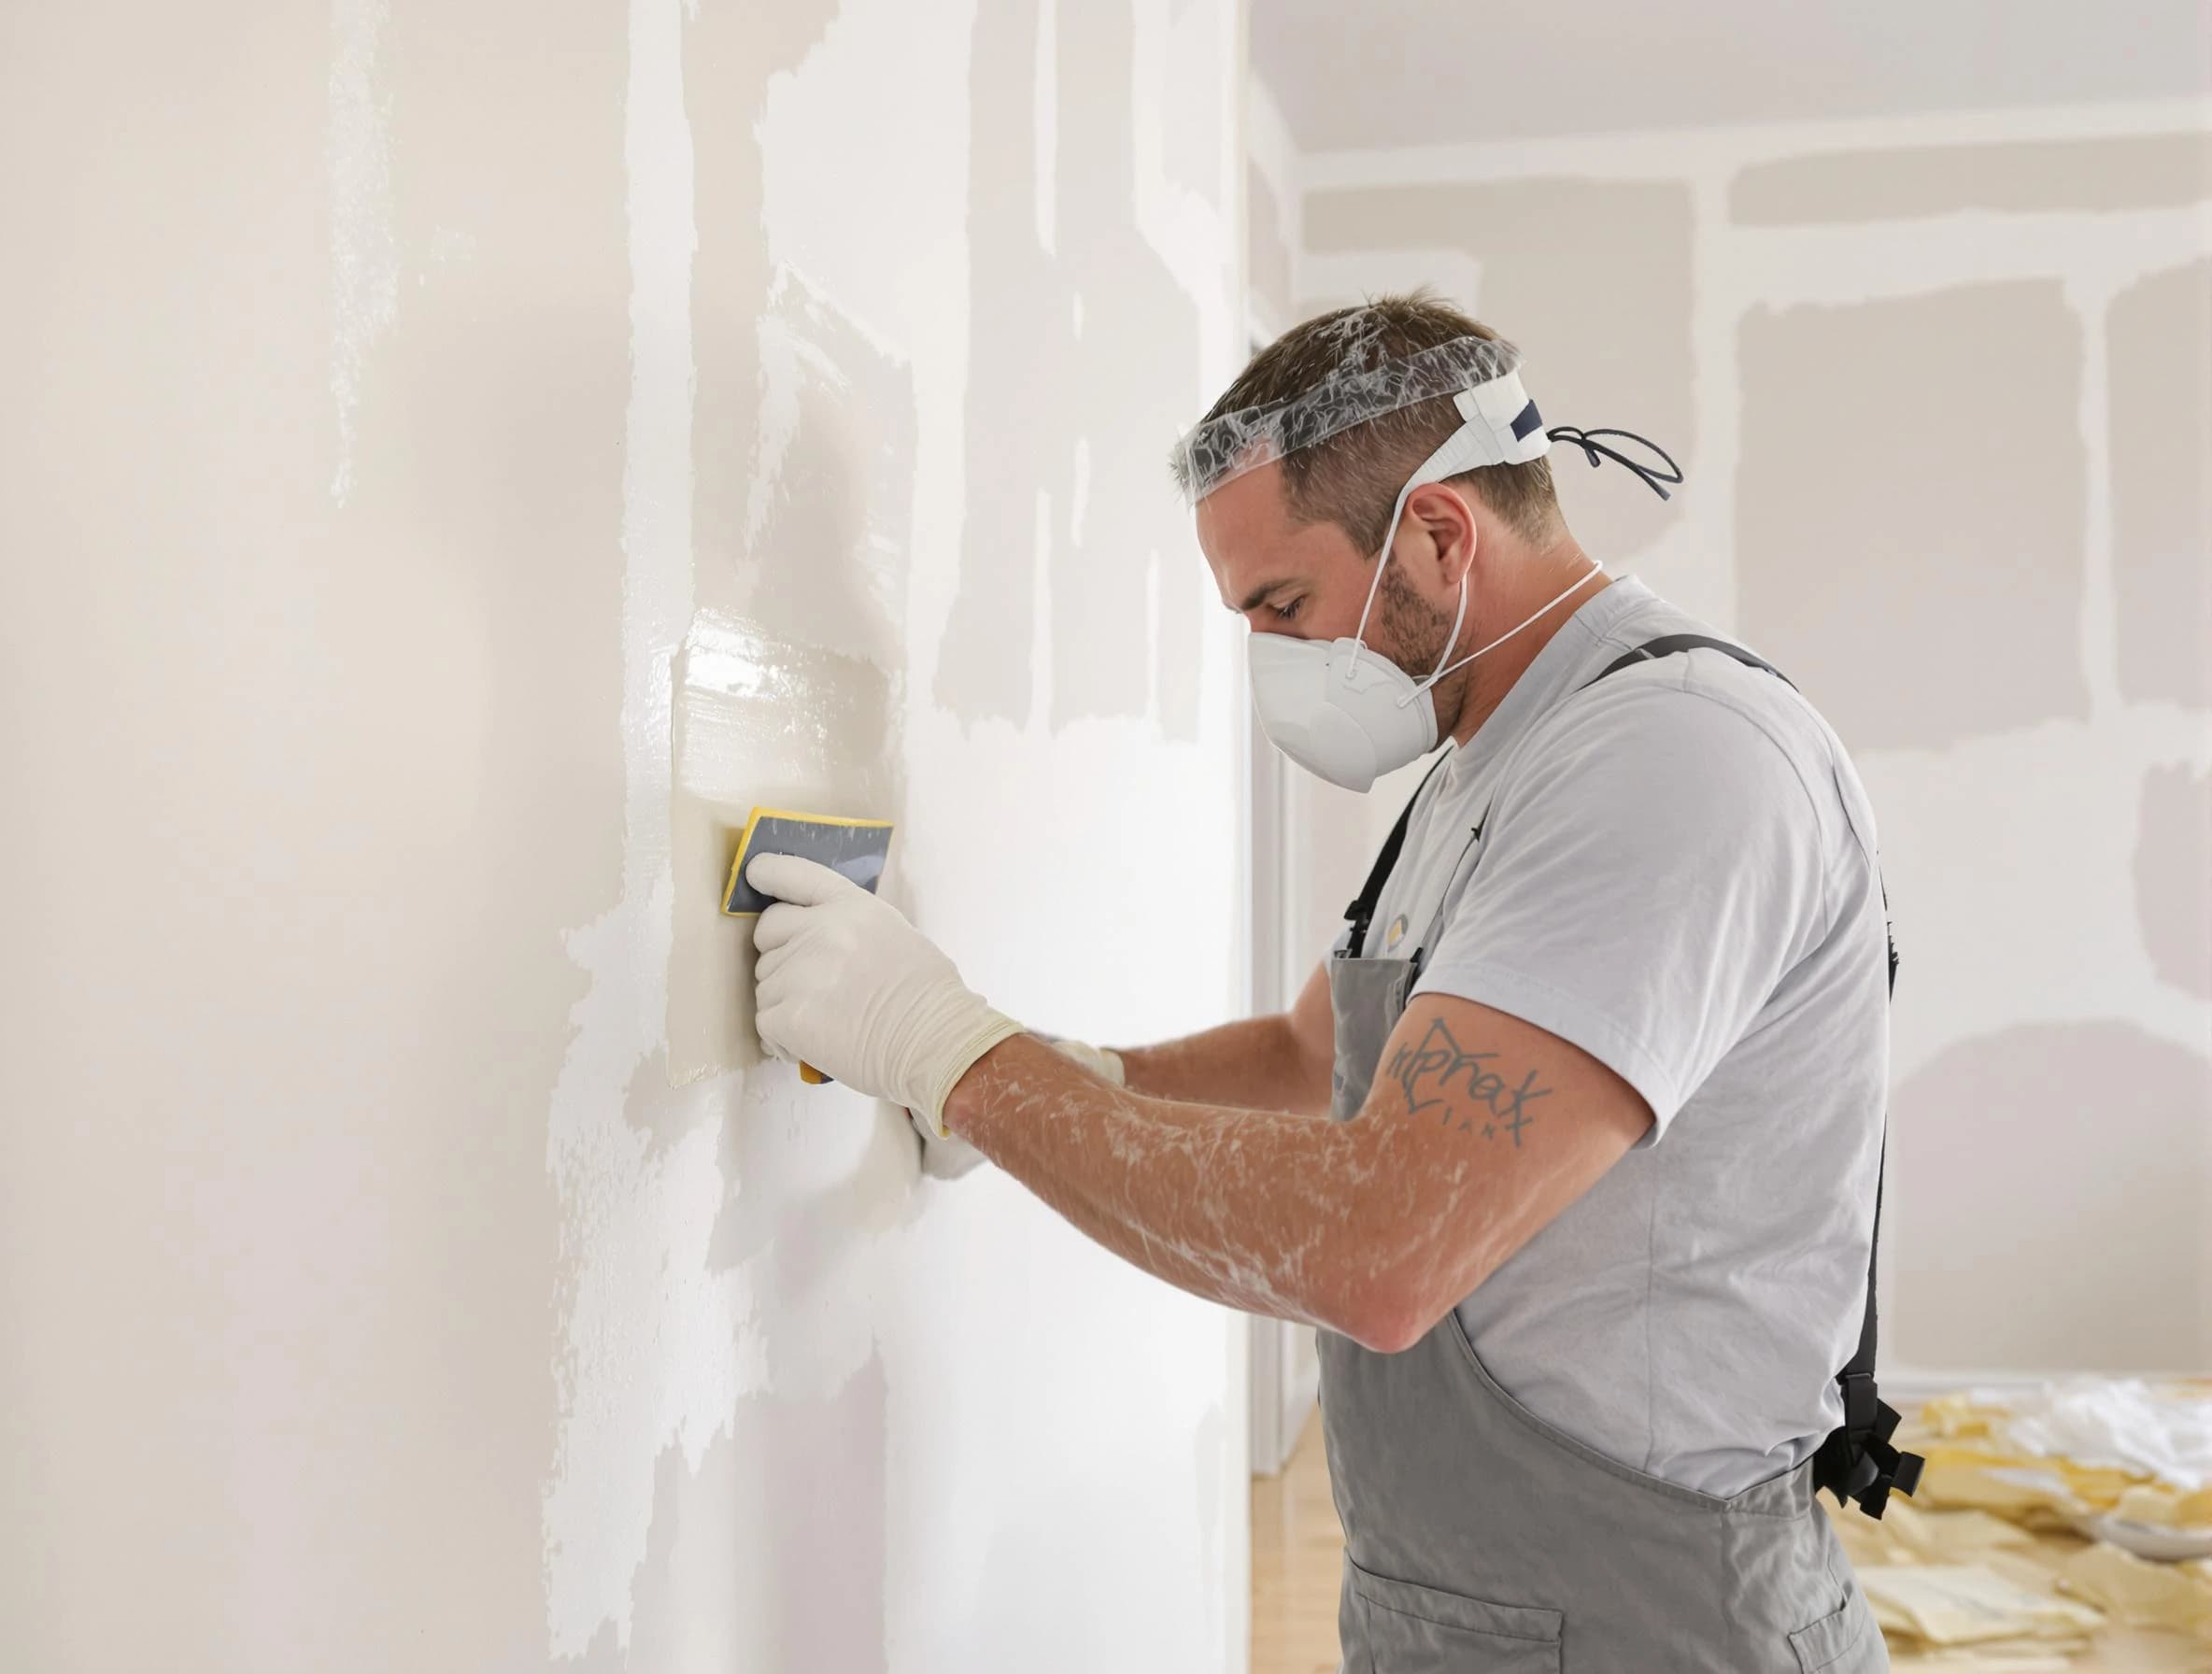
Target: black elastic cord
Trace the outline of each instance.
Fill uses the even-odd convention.
[[[1684,479],[1680,466],[1660,446],[1636,433],[1617,429],[1603,429],[1588,432],[1566,425],[1552,428],[1546,433],[1551,440],[1566,442],[1581,448],[1593,469],[1599,465],[1601,457],[1610,459],[1635,473],[1663,500],[1670,498],[1664,484],[1680,485]],[[1610,435],[1630,440],[1649,449],[1666,463],[1666,472],[1638,462],[1593,438]]]

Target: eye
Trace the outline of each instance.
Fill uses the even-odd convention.
[[[1303,597],[1292,599],[1287,604],[1269,606],[1270,613],[1277,620],[1286,622],[1294,619],[1299,613],[1305,602]]]

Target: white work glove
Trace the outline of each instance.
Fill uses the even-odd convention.
[[[982,1153],[958,1134],[932,1135],[922,1120],[910,1110],[907,1114],[922,1142],[922,1171],[935,1178],[953,1179],[962,1176],[985,1160]],[[1113,1051],[1031,1031],[1037,1038],[1114,1085],[1127,1085],[1121,1056]]]
[[[747,863],[745,880],[773,901],[757,922],[757,1028],[765,1047],[777,1057],[802,1061],[858,1091],[906,1106],[937,1139],[951,1137],[943,1121],[943,1103],[962,1075],[983,1054],[1023,1029],[963,986],[951,960],[887,903],[825,865],[796,857],[763,854]]]

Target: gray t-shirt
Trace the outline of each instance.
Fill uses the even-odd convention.
[[[1498,1383],[1534,1413],[1619,1462],[1666,1481],[1725,1497],[1804,1461],[1841,1417],[1833,1376],[1855,1349],[1863,1314],[1889,1059],[1885,938],[1871,811],[1841,743],[1808,702],[1781,679],[1708,649],[1658,660],[1579,689],[1628,648],[1663,634],[1711,631],[1631,580],[1608,586],[1564,624],[1481,730],[1427,783],[1363,951],[1427,959],[1415,991],[1453,995],[1516,1015],[1583,1049],[1636,1087],[1656,1117],[1646,1139],[1457,1308],[1471,1341]]]

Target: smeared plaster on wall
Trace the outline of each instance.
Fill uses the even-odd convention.
[[[1057,167],[1057,0],[1040,0],[1033,76],[1033,130],[1035,140],[1032,173],[1038,247],[1048,256],[1056,254]]]
[[[2134,867],[2136,901],[2146,952],[2160,979],[2202,999],[2212,1000],[2212,773],[2177,766],[2153,769],[2144,782]]]
[[[2165,701],[2212,710],[2212,258],[2147,276],[2114,296],[2106,316],[2109,355],[2109,418],[2112,546],[2120,689],[2130,701]]]
[[[396,318],[400,263],[391,224],[390,102],[378,94],[375,73],[379,39],[389,17],[389,0],[331,0],[332,58],[328,79],[329,130],[330,248],[333,287],[331,385],[336,413],[337,458],[329,492],[344,505],[352,492],[357,418],[368,350]]]
[[[1138,30],[1132,94],[1133,108],[1152,114],[1154,122],[1136,120],[1141,153],[1147,144],[1144,129],[1156,133],[1160,149],[1157,183],[1188,199],[1193,226],[1210,239],[1228,224],[1223,210],[1233,199],[1236,173],[1223,168],[1224,157],[1234,155],[1234,145],[1225,143],[1231,107],[1219,97],[1219,88],[1233,84],[1241,64],[1241,44],[1234,32],[1235,8],[1202,0],[1139,0],[1133,8]],[[1201,302],[1204,292],[1194,288],[1193,300]]]
[[[1317,261],[1300,265],[1301,314],[1316,282],[1349,278],[1355,259],[1370,253],[1454,248],[1480,264],[1482,319],[1527,351],[1529,387],[1549,423],[1624,427],[1652,437],[1680,462],[1693,484],[1700,480],[1691,333],[1693,205],[1684,184],[1558,178],[1314,192],[1303,203],[1304,248],[1315,258],[1344,257],[1336,272]],[[1680,515],[1681,498],[1663,503],[1620,473],[1593,473],[1574,450],[1555,447],[1551,462],[1567,520],[1584,546],[1609,565],[1623,564],[1660,540]],[[1436,277],[1454,289],[1472,289],[1471,278],[1442,268]]]
[[[1042,612],[1053,645],[1048,722],[1056,731],[1081,715],[1145,714],[1149,643],[1142,613],[1145,556],[1184,525],[1161,461],[1194,397],[1187,369],[1198,363],[1195,309],[1134,224],[1127,84],[1106,67],[1132,64],[1132,21],[1118,7],[1055,9],[1049,31],[1033,0],[985,0],[973,38],[970,300],[973,357],[968,392],[969,497],[962,579],[936,664],[935,698],[968,720],[1030,718],[1033,671],[1024,655]],[[1089,440],[1082,536],[1053,556],[1049,602],[1033,587],[1034,497],[1040,487],[1062,506],[1074,505],[1077,437]],[[1080,222],[1063,216],[1049,248],[1040,235],[1035,177],[1050,167],[1056,204],[1084,203]],[[1074,328],[1071,297],[1077,281],[1111,291],[1114,306]],[[1023,85],[1005,72],[1011,64],[1050,65],[1054,90]],[[1086,415],[1102,407],[1123,416],[1110,430],[1090,425]],[[1038,133],[1038,111],[1056,112],[1049,139]]]
[[[1813,695],[1853,747],[1932,747],[2056,717],[2086,718],[2089,706],[2077,626],[2084,599],[2085,461],[2077,420],[2083,354],[2083,329],[2054,283],[2031,281],[1964,288],[1851,306],[1753,311],[1741,323],[1742,462],[1737,489],[1742,631]],[[1950,400],[1915,400],[1915,390],[1973,391],[1977,421],[1966,423]],[[1881,679],[1865,677],[1869,646],[1881,646]]]
[[[830,647],[891,671],[903,665],[905,577],[911,560],[911,510],[915,489],[916,423],[912,381],[905,365],[799,274],[778,269],[759,326],[761,423],[747,496],[746,543],[734,573],[722,578],[716,594],[804,643]]]
[[[695,617],[673,670],[671,855],[674,908],[667,981],[667,1074],[674,1085],[761,1061],[751,1022],[752,925],[718,913],[738,834],[753,806],[789,807],[872,817],[895,816],[895,730],[891,684],[881,669],[865,660],[813,649],[744,620],[704,610]]]
[[[1071,500],[1069,514],[1068,537],[1071,545],[1079,546],[1083,544],[1085,521],[1089,493],[1091,468],[1091,452],[1089,441],[1086,435],[1076,440],[1073,456]]]
[[[1890,1304],[1900,1328],[1927,1342],[1959,1332],[1993,1364],[2033,1367],[2053,1341],[2066,1344],[2064,1369],[2179,1372],[2190,1369],[2208,1274],[2200,1258],[2200,1192],[2212,1164],[2212,1131],[2201,1115],[2212,1092],[2212,1058],[2113,1020],[2029,1025],[1956,1043],[1896,1089],[1887,1185],[1899,1230],[1913,1241],[1914,1270]],[[2049,1156],[2064,1156],[2064,1200],[2049,1202]],[[2059,1218],[2068,1230],[2063,1239],[2030,1235]],[[1926,1236],[1938,1220],[1951,1230],[1944,1239]],[[2155,1156],[2162,1166],[2145,1170],[2136,1159]]]
[[[929,689],[969,724],[992,716],[1027,725],[1035,671],[991,656],[992,645],[1028,645],[1042,614],[1054,650],[1045,721],[1055,731],[1085,716],[1146,715],[1161,666],[1191,672],[1202,656],[1203,576],[1161,460],[1209,397],[1186,369],[1227,348],[1233,333],[1218,262],[1193,262],[1193,251],[1219,246],[1221,186],[1201,192],[1174,174],[1218,170],[1232,148],[1180,156],[1164,138],[1157,90],[1179,47],[1221,59],[1225,9],[1189,7],[1172,18],[1164,2],[1039,11],[1035,0],[987,0],[979,9],[970,77],[976,94],[970,186],[971,366],[968,387],[969,497],[965,559]],[[1028,536],[1035,484],[1071,508],[1077,498],[1070,445],[1079,435],[1090,444],[1081,536],[1054,557],[1049,602],[1033,590]],[[1157,723],[1170,737],[1195,737],[1195,673],[1170,676]],[[1146,638],[1143,577],[1159,551],[1174,553],[1161,642]],[[1040,233],[1037,178],[1049,169],[1057,213],[1049,242]],[[1050,95],[1032,78],[1021,96],[1006,72],[1013,64],[1050,65]],[[1111,309],[1081,308],[1076,284],[1110,292]],[[1102,407],[1123,415],[1110,430],[1088,424],[1085,414]],[[1006,415],[1022,414],[1019,442],[1011,445]],[[1038,112],[1054,112],[1049,134],[1039,133]]]
[[[1283,228],[1283,214],[1273,187],[1266,174],[1255,163],[1246,170],[1248,241],[1247,262],[1250,289],[1269,320],[1287,320],[1291,313],[1293,251]]]
[[[1205,581],[1206,572],[1180,546],[1164,551],[1156,549],[1148,555],[1147,595],[1155,664],[1149,704],[1167,738],[1188,740],[1197,738],[1205,626],[1202,612],[1218,608],[1218,600]]]
[[[670,655],[690,613],[692,149],[682,94],[680,0],[632,0],[625,137],[630,195],[631,381],[625,447],[622,736],[626,774],[622,899],[605,915],[569,935],[570,955],[590,978],[550,1108],[546,1162],[562,1203],[560,1337],[554,1368],[560,1418],[555,1457],[543,1499],[547,1636],[556,1657],[579,1655],[605,1627],[626,1647],[632,1620],[631,1581],[648,1546],[656,1455],[674,1441],[694,1469],[743,1392],[763,1377],[760,1345],[748,1330],[757,1299],[742,1272],[710,1272],[704,1256],[725,1197],[715,1128],[702,1099],[664,1146],[625,1113],[634,1086],[657,1087],[674,890],[669,859]]]
[[[751,950],[744,928],[716,913],[738,831],[751,806],[787,806],[896,820],[902,816],[898,726],[916,443],[914,392],[905,367],[801,276],[787,268],[774,274],[758,330],[759,417],[740,548],[702,568],[700,609],[674,676],[673,827],[675,926],[668,977],[669,1077],[678,1083],[759,1060],[750,1021]],[[721,502],[735,499],[727,481],[710,490]]]
[[[730,237],[728,197],[758,183],[738,146],[716,153],[713,195],[695,190],[686,60],[708,80],[714,131],[744,117],[743,89],[713,74],[728,52],[767,82],[759,43],[697,28],[688,56],[677,0],[636,0],[626,145],[631,185],[632,378],[626,454],[623,739],[628,778],[623,901],[570,943],[592,982],[554,1101],[549,1158],[565,1207],[560,1442],[545,1502],[549,1639],[559,1656],[631,1641],[633,1580],[648,1554],[658,1458],[674,1444],[696,1472],[714,1437],[733,1433],[743,1396],[773,1387],[797,1400],[830,1397],[865,1363],[872,1244],[908,1197],[888,1170],[912,1170],[911,1142],[865,1123],[841,1127],[852,1142],[811,1147],[824,1177],[777,1215],[767,1167],[750,1184],[751,1219],[733,1213],[731,1158],[775,1127],[774,1111],[800,1095],[787,1067],[762,1071],[742,1088],[708,1080],[672,1093],[667,1083],[745,1060],[743,928],[713,912],[731,813],[759,789],[891,802],[892,688],[878,661],[809,651],[791,623],[887,658],[900,611],[896,525],[911,484],[911,409],[889,362],[796,281],[773,289],[748,225]],[[714,492],[694,491],[694,294],[714,324],[712,380],[700,362],[701,404],[714,404]],[[695,577],[702,603],[749,602],[761,617],[694,616],[693,508],[717,537]],[[714,262],[695,267],[694,199],[718,207]],[[815,38],[800,18],[778,14],[795,54]],[[850,1093],[811,1094],[815,1114]],[[842,577],[827,594],[812,579],[825,569]]]
[[[1040,487],[1035,493],[1031,541],[1032,567],[1030,581],[1039,607],[1032,617],[1029,651],[1029,715],[1040,717],[1049,712],[1053,684],[1053,641],[1050,629],[1054,541],[1053,503],[1051,491]]]
[[[1268,203],[1264,210],[1257,206],[1260,185],[1247,182],[1246,317],[1242,335],[1269,341],[1299,318],[1299,305],[1309,293],[1299,287],[1297,268],[1304,246],[1302,161],[1269,87],[1250,65],[1243,78],[1241,153],[1250,176],[1264,186]],[[1268,236],[1281,246],[1281,273],[1272,273],[1273,259],[1264,256],[1257,246]],[[1241,364],[1249,346],[1241,340],[1237,357]]]
[[[743,1400],[730,1433],[716,1437],[694,1471],[674,1451],[663,1455],[656,1472],[653,1537],[637,1582],[637,1630],[626,1656],[605,1642],[579,1674],[725,1669],[863,1674],[885,1667],[885,1460],[880,1441],[888,1390],[882,1364],[872,1359],[833,1399],[821,1402],[760,1394]],[[843,1577],[837,1608],[826,1610],[805,1582],[830,1573]]]
[[[1761,163],[1741,171],[1728,189],[1729,213],[1737,223],[1758,225],[1894,221],[1969,211],[2024,213],[2053,210],[2111,211],[2183,205],[2212,195],[2212,134],[2174,133],[2002,144],[1855,150]]]
[[[1195,399],[1197,361],[1160,322],[1192,307],[1076,248],[1078,232],[1154,262],[1126,232],[1125,192],[1098,193],[1099,141],[1078,148],[1063,80],[1055,192],[1056,277],[994,274],[986,306],[962,235],[965,196],[985,166],[1017,244],[1034,248],[1035,35],[1013,7],[965,35],[962,6],[829,0],[764,16],[709,7],[687,32],[683,57],[700,224],[689,290],[697,396],[685,484],[656,466],[640,486],[690,505],[696,569],[674,623],[692,630],[662,696],[670,781],[633,772],[632,835],[670,856],[654,909],[682,927],[633,950],[633,967],[659,955],[669,986],[658,995],[631,970],[625,995],[669,1016],[669,1073],[745,1060],[744,945],[707,907],[731,816],[772,782],[901,819],[885,896],[913,913],[916,880],[966,909],[915,914],[986,990],[1004,948],[1094,1000],[1096,982],[1040,947],[1033,905],[1014,929],[978,907],[972,889],[1005,883],[991,844],[1028,841],[1039,802],[1060,809],[1099,759],[1173,776],[1182,804],[1200,809],[1221,784],[1195,750],[1166,763],[1135,716],[1079,753],[1048,745],[1041,730],[1011,764],[986,750],[970,783],[963,740],[936,749],[930,818],[904,822],[904,734],[909,679],[935,681],[940,604],[951,606],[963,483],[990,481],[1019,520],[1006,552],[1025,575],[1112,556],[1099,530],[1135,468],[1181,529],[1161,459],[1174,424],[1136,404]],[[872,1667],[899,1636],[952,1634],[956,1643],[1066,1645],[1068,1624],[993,1614],[987,1631],[943,1604],[948,1496],[929,1465],[943,1436],[975,1437],[944,1412],[977,1401],[967,1365],[935,1339],[944,1320],[981,1343],[1001,1329],[1006,1307],[963,1322],[940,1294],[943,1248],[915,1306],[886,1308],[926,1230],[904,1120],[838,1087],[801,1092],[787,1066],[761,1064],[671,1091],[648,1049],[631,1071],[623,1129],[600,1132],[617,1223],[649,1189],[686,1185],[684,1237],[643,1277],[647,1325],[675,1334],[682,1388],[662,1390],[659,1350],[601,1446],[592,1491],[613,1511],[570,1642],[613,1661],[634,1620],[631,1664],[677,1634],[675,1585],[736,1551],[709,1520],[803,1521],[813,1495],[858,1521],[871,1480],[915,1497],[886,1523],[886,1552],[844,1555],[830,1541],[794,1540],[761,1584],[734,1583],[744,1608],[702,1609],[694,1642],[767,1665]],[[1025,615],[1012,642],[1004,598],[981,604],[989,631],[962,673],[1053,676],[1060,642],[1024,657],[1047,617]],[[985,140],[944,114],[982,70],[1025,149],[980,161]],[[751,674],[770,668],[819,688],[775,705],[809,714],[780,734],[747,693]],[[1125,84],[1082,52],[1064,14],[1054,59],[1127,117]],[[1189,1638],[1195,1601],[1177,1596],[1151,1625],[1167,1663]],[[1201,862],[1170,887],[1157,910],[1197,918],[1184,890],[1218,894],[1225,881]],[[987,407],[969,403],[971,320],[998,370]],[[888,150],[850,145],[852,112],[863,108],[911,140]],[[1081,316],[1071,279],[1116,289],[1115,330]],[[996,1228],[1025,1214],[968,1182],[964,1213]],[[1027,1235],[1087,1286],[1103,1256]],[[827,1480],[761,1463],[810,1454],[837,1460]],[[640,779],[668,799],[658,835],[634,799]],[[1073,338],[1094,358],[1080,368],[1036,355]],[[709,1190],[719,1201],[703,1250],[688,1235]],[[1053,328],[1031,342],[1019,310],[1034,305]],[[940,1242],[976,1224],[938,1213]],[[654,1287],[702,1298],[681,1315]],[[1130,1626],[1102,1624],[1099,1642],[1127,1643]],[[1156,1285],[1142,1280],[1145,1316],[1162,1311]],[[1143,680],[1143,639],[1121,648]]]

